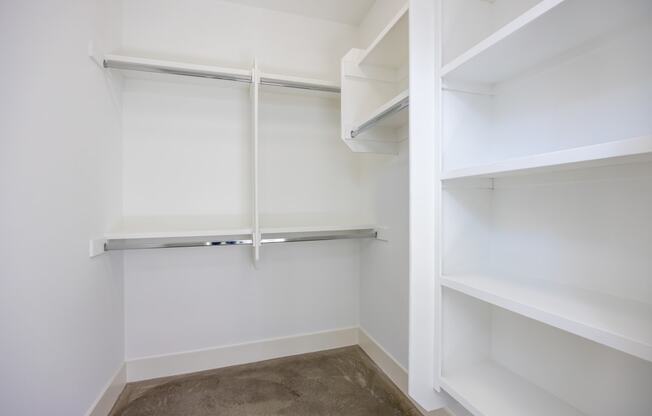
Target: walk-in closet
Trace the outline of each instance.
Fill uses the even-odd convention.
[[[0,2],[0,42],[3,52],[0,129],[0,415],[125,416],[347,415],[512,416],[651,416],[652,407],[652,0],[37,0]]]

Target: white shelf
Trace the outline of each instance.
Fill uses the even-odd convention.
[[[468,276],[446,276],[442,278],[442,285],[446,287],[508,310],[646,360],[652,362],[652,306],[647,304],[540,280],[524,280],[508,279],[477,275]]]
[[[585,416],[583,413],[564,402],[555,396],[543,390],[517,375],[491,361],[485,361],[442,378],[442,388],[469,410],[476,416]]]
[[[499,83],[564,53],[579,47],[591,40],[603,36],[652,11],[652,2],[645,0],[544,0],[446,65],[442,69],[442,77],[446,79],[489,84]]]
[[[408,52],[409,48],[409,6],[406,4],[382,31],[379,35],[363,53],[359,61],[359,65],[370,65],[386,67],[396,69],[406,66],[409,58]]]
[[[109,232],[105,234],[105,239],[134,239],[167,238],[201,237],[214,236],[235,236],[252,234],[253,230],[245,218],[238,216],[172,216],[166,217],[162,216],[142,217],[136,216],[132,217],[125,217]]]
[[[652,135],[628,139],[540,154],[519,158],[510,159],[487,165],[475,166],[442,172],[442,180],[446,180],[477,177],[487,177],[491,178],[512,175],[560,170],[569,170],[583,168],[652,161]]]
[[[409,112],[408,107],[403,108],[399,111],[391,113],[384,117],[381,116],[386,113],[403,101],[409,98],[409,90],[406,89],[388,101],[377,108],[363,118],[357,121],[354,125],[356,130],[376,119],[378,120],[370,129],[381,127],[382,128],[388,128],[397,129],[406,125],[409,121]],[[402,138],[397,134],[396,141],[402,140]],[[362,138],[364,132],[359,134]]]
[[[261,233],[272,234],[276,233],[311,232],[346,231],[351,231],[369,229],[375,229],[376,225],[359,217],[344,215],[306,214],[276,215],[268,215],[262,214],[260,219],[261,229]]]

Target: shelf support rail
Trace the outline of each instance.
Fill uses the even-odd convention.
[[[108,239],[104,244],[104,251],[114,251],[148,249],[185,248],[202,247],[245,246],[253,246],[253,237],[248,236],[233,236],[221,238],[196,238],[190,239],[186,237],[178,238],[122,239]],[[363,229],[361,230],[354,230],[327,232],[318,232],[268,233],[262,234],[260,244],[290,243],[340,240],[353,239],[375,239],[379,236],[376,229]]]
[[[409,106],[409,96],[399,101],[376,116],[365,122],[355,129],[351,131],[351,138],[353,139],[372,127],[387,117],[392,115],[401,111]]]

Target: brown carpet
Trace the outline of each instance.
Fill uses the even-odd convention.
[[[225,368],[187,375],[127,384],[110,416],[246,416],[267,415],[302,416],[329,416],[333,415],[356,416],[416,416],[420,414],[407,399],[358,346],[350,347]]]

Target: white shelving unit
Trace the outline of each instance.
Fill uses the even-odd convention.
[[[632,416],[646,415],[652,407],[652,399],[636,386],[652,385],[652,293],[649,286],[652,240],[652,120],[644,114],[652,114],[652,79],[642,70],[652,64],[652,3],[647,1],[531,0],[521,2],[468,0],[440,0],[442,65],[436,75],[441,86],[441,112],[433,118],[443,120],[438,137],[442,163],[437,184],[440,206],[437,227],[440,263],[436,276],[440,355],[436,361],[436,389],[442,388],[476,416],[531,415],[571,415],[602,416],[611,412]]]
[[[275,243],[291,237],[294,241],[319,241],[333,239],[374,237],[376,228],[368,213],[357,213],[357,205],[349,209],[355,213],[335,215],[321,213],[305,214],[283,210],[282,203],[274,206],[271,215],[264,196],[272,192],[276,201],[290,198],[300,206],[312,200],[298,198],[291,187],[291,180],[299,181],[297,192],[306,192],[306,187],[315,187],[309,180],[323,181],[328,192],[321,191],[322,199],[311,204],[329,212],[328,197],[336,199],[339,184],[344,180],[332,174],[332,168],[340,161],[326,159],[320,152],[311,171],[299,176],[292,169],[293,164],[305,163],[312,154],[306,151],[303,157],[284,161],[282,170],[276,165],[272,172],[266,171],[267,160],[279,158],[279,145],[270,146],[270,141],[291,138],[305,143],[305,137],[297,134],[297,128],[322,132],[328,126],[337,134],[336,126],[324,115],[333,112],[333,99],[338,98],[341,90],[338,83],[327,80],[263,72],[255,64],[248,70],[118,55],[106,55],[102,61],[102,67],[120,72],[136,84],[127,84],[128,98],[134,89],[134,96],[160,108],[151,111],[165,112],[169,107],[164,99],[151,101],[151,96],[167,89],[175,98],[186,101],[187,112],[179,111],[173,115],[181,121],[171,121],[173,129],[183,125],[183,133],[208,138],[202,130],[219,130],[220,126],[207,125],[197,126],[195,112],[204,112],[209,95],[217,107],[232,99],[234,107],[241,106],[247,110],[241,114],[243,132],[249,127],[251,140],[239,140],[228,137],[211,139],[230,142],[220,146],[220,154],[215,157],[215,165],[225,164],[237,167],[238,171],[224,177],[220,192],[227,203],[226,210],[233,211],[235,206],[243,214],[203,215],[151,215],[127,216],[104,236],[110,249],[247,245],[254,246],[254,260],[258,262],[265,235],[273,235]],[[139,143],[142,135],[155,135],[157,122],[141,123],[151,115],[142,103],[133,107],[143,113],[134,119],[139,136],[126,140]],[[133,158],[140,163],[128,168],[139,176],[129,182],[146,184],[153,176],[144,168],[153,164],[137,155]],[[208,91],[214,80],[249,85],[249,94],[224,86]],[[341,149],[337,142],[330,141],[317,144],[332,154],[334,145]],[[309,117],[305,124],[296,118],[298,107]],[[165,80],[167,84],[164,88],[159,84],[152,88],[139,82],[157,82]],[[165,202],[165,187],[160,187],[161,193],[152,192],[153,196]],[[177,86],[171,81],[182,81],[190,87]],[[206,149],[206,144],[199,140],[198,149]],[[166,168],[155,163],[152,168],[158,170]],[[150,192],[152,185],[138,190]],[[287,123],[277,122],[287,116]],[[316,207],[306,206],[307,213]],[[167,180],[179,181],[172,175]],[[249,176],[244,182],[240,175]],[[137,196],[144,201],[151,198]],[[176,153],[182,148],[174,146]],[[232,196],[239,199],[230,202]],[[267,110],[274,112],[268,116]]]
[[[342,104],[341,108],[342,128],[342,138],[352,151],[357,152],[396,154],[401,142],[408,139],[409,97],[408,58],[409,9],[407,3],[388,23],[367,49],[352,49],[342,60]]]

